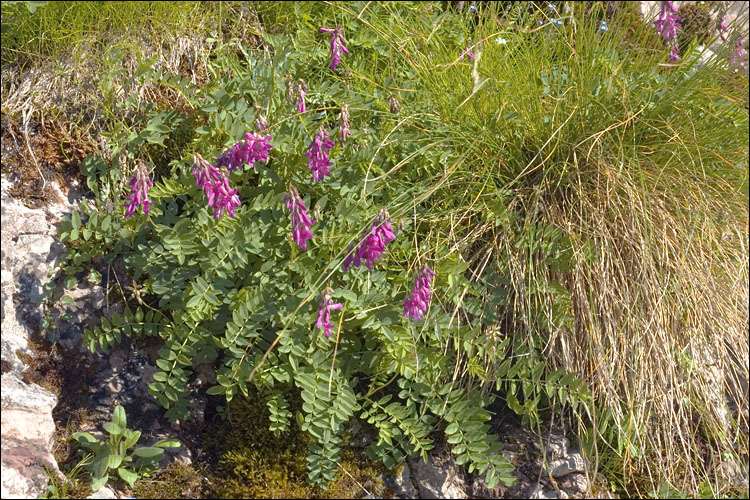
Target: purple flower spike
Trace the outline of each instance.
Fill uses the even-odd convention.
[[[329,295],[330,289],[326,287],[326,291],[323,295],[320,307],[319,307],[317,323],[317,328],[323,329],[325,337],[329,338],[331,333],[332,327],[330,323],[330,317],[331,311],[341,309],[343,305],[342,303],[334,303]]]
[[[231,189],[228,182],[228,173],[225,168],[218,169],[209,163],[196,153],[194,157],[194,167],[192,172],[196,177],[196,185],[200,187],[206,194],[208,199],[208,205],[214,209],[214,218],[220,218],[225,210],[232,219],[235,215],[234,208],[239,207],[241,203],[236,190]]]
[[[268,158],[268,153],[273,146],[270,144],[271,136],[261,137],[255,135],[247,132],[244,139],[238,142],[220,156],[217,160],[217,167],[225,166],[231,171],[246,163],[253,169],[255,161],[267,162]]]
[[[475,57],[475,55],[469,46],[461,53],[460,60],[464,60],[464,56],[467,56],[468,61],[471,62]]]
[[[349,55],[349,52],[344,45],[345,40],[340,29],[336,29],[322,28],[321,26],[320,31],[330,33],[332,38],[331,41],[331,51],[330,55],[331,61],[331,69],[335,71],[336,66],[341,62],[341,53]]]
[[[680,19],[671,1],[661,1],[661,12],[659,18],[654,23],[657,29],[657,33],[662,36],[667,43],[674,39],[674,44],[670,53],[670,57],[673,62],[679,60],[679,49],[676,37],[677,29],[680,28]]]
[[[128,183],[131,187],[131,193],[128,198],[129,204],[123,205],[126,209],[125,217],[131,217],[135,212],[138,206],[142,206],[144,214],[148,215],[150,207],[154,204],[148,201],[148,189],[153,186],[153,182],[149,179],[145,164],[139,161],[139,165],[135,174]]]
[[[742,47],[746,44],[746,40],[739,40],[735,45],[734,50],[728,53],[729,63],[730,61],[730,67],[737,67],[743,71],[747,71],[748,67],[748,52]],[[739,39],[736,35],[733,42]]]
[[[724,22],[725,18],[725,15],[721,20],[719,24],[718,29],[720,32],[720,36],[722,41],[725,42],[727,39],[727,34],[729,33],[728,28]]]
[[[286,195],[286,207],[290,210],[292,219],[292,233],[293,239],[303,251],[307,246],[306,241],[314,237],[310,229],[316,222],[309,217],[307,213],[307,208],[294,186],[290,186],[290,190]]]
[[[306,108],[305,104],[306,92],[308,88],[302,79],[299,78],[297,88],[297,99],[296,103],[299,112],[303,114],[306,113]]]
[[[420,321],[427,309],[427,305],[431,300],[431,293],[430,286],[435,273],[428,266],[423,266],[419,271],[414,283],[414,287],[410,296],[405,300],[403,308],[404,312],[404,316],[412,321]]]
[[[343,261],[343,271],[347,273],[351,266],[359,268],[363,260],[367,268],[371,270],[373,263],[384,253],[386,244],[396,239],[391,224],[391,220],[386,210],[382,210],[375,220],[369,232],[364,235],[355,251],[353,243],[349,246],[349,256]]]
[[[327,154],[327,151],[335,146],[334,141],[329,138],[328,133],[322,124],[305,154],[309,159],[308,165],[312,173],[313,181],[318,182],[326,176],[330,176],[332,172],[327,168],[333,164]]]

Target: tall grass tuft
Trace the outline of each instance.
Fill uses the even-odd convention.
[[[600,28],[607,11],[596,4],[574,5],[564,14],[532,6],[480,7],[480,12],[448,10],[432,19],[417,10],[387,7],[386,24],[370,8],[358,15],[392,45],[394,54],[408,71],[386,71],[401,98],[401,113],[412,127],[427,129],[433,149],[451,158],[431,174],[447,178],[432,199],[438,200],[424,217],[435,245],[446,239],[464,255],[477,277],[491,268],[510,280],[510,293],[504,326],[512,336],[546,358],[547,374],[560,367],[587,380],[595,400],[574,418],[590,457],[629,493],[643,496],[670,488],[690,494],[726,495],[737,488],[732,468],[748,466],[748,140],[747,83],[726,85],[729,68],[724,54],[711,55],[698,45],[683,47],[679,63],[669,62],[668,51],[647,20],[635,26],[629,16],[606,18],[608,30]],[[404,93],[397,90],[409,78],[418,83]],[[474,61],[459,57],[467,46],[476,54]]]

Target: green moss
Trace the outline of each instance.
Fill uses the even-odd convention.
[[[30,354],[21,352],[17,352],[17,356],[26,367],[22,373],[22,379],[27,383],[38,385],[51,392],[60,398],[62,389],[62,380],[59,371],[60,356],[56,344],[49,344],[46,349],[43,344],[32,341],[29,341]]]
[[[307,484],[306,458],[308,453],[309,436],[292,423],[289,430],[276,437],[269,429],[268,411],[263,397],[255,392],[248,398],[235,398],[228,406],[228,418],[224,421],[218,421],[208,430],[206,440],[208,452],[215,457],[217,464],[210,472],[210,497],[225,498],[350,498],[355,496],[364,488],[371,493],[384,498],[392,497],[392,491],[383,484],[384,467],[377,465],[361,453],[349,448],[343,448],[338,471],[327,491]],[[297,394],[291,393],[286,395],[293,413],[302,406]]]
[[[201,476],[201,472],[192,465],[179,462],[173,462],[164,469],[157,472],[151,477],[140,479],[135,485],[133,492],[136,498],[168,499],[171,498],[200,498],[202,483]]]

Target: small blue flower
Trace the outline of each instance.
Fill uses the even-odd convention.
[[[556,10],[556,5],[554,4],[549,4],[548,7],[549,10]]]
[[[563,25],[563,21],[557,19],[551,18],[550,17],[550,21],[554,24],[558,26],[562,26]]]
[[[599,23],[599,29],[602,31],[608,31],[608,27],[605,20],[600,20]]]

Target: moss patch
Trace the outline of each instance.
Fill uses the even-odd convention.
[[[216,463],[210,472],[211,480],[207,496],[221,498],[351,498],[366,494],[363,490],[383,498],[392,498],[393,492],[383,484],[385,470],[358,451],[346,447],[342,449],[342,457],[336,477],[327,490],[307,484],[306,456],[309,437],[292,422],[290,428],[276,437],[269,429],[268,411],[263,396],[252,392],[249,398],[236,398],[228,405],[227,420],[221,421],[218,417],[207,432],[207,450]],[[299,397],[293,393],[286,395],[293,413],[302,406]]]
[[[202,483],[201,472],[192,465],[186,464],[179,462],[173,462],[164,469],[155,473],[152,477],[139,480],[135,485],[133,493],[136,498],[168,499],[171,498],[200,498]]]

